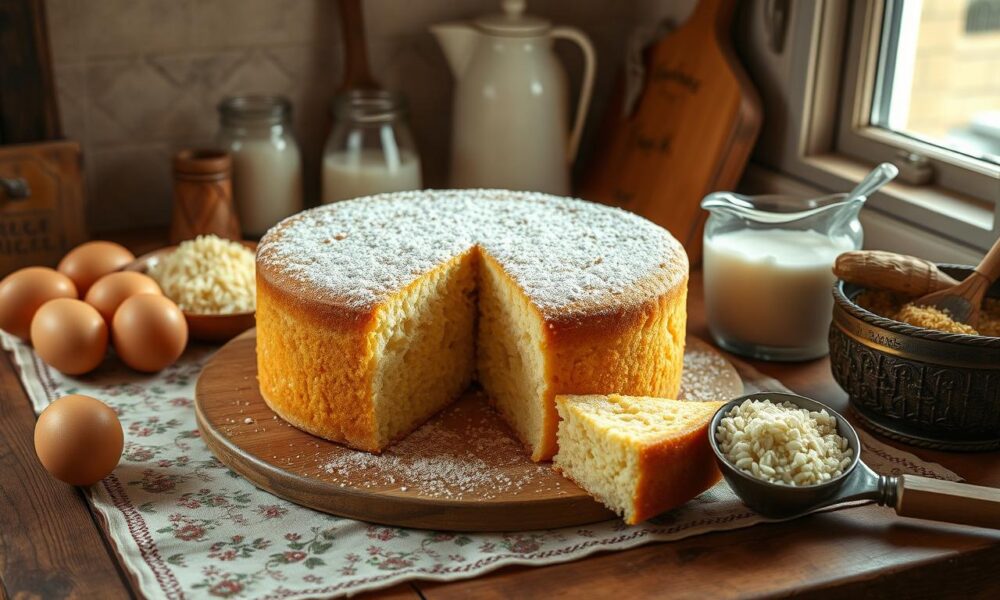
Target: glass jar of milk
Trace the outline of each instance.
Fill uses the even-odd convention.
[[[334,123],[325,147],[322,169],[322,201],[326,203],[385,192],[421,189],[422,183],[420,159],[407,120],[407,110],[405,100],[400,94],[383,90],[360,90],[342,94],[334,100],[333,109]]]
[[[703,268],[707,317],[712,336],[719,345],[738,354],[768,360],[807,360],[828,354],[828,332],[832,314],[833,263],[840,253],[860,249],[864,237],[858,215],[865,199],[846,200],[844,193],[806,201],[780,196],[743,196],[726,192],[707,195],[701,206],[710,212],[705,228]]]
[[[219,142],[232,155],[232,178],[233,196],[244,236],[258,238],[279,221],[303,209],[301,154],[290,127],[292,103],[284,97],[247,95],[225,98],[218,107],[221,119]]]

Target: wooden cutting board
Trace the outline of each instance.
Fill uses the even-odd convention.
[[[702,231],[706,214],[698,205],[705,195],[714,191],[736,187],[760,130],[762,118],[759,97],[737,58],[730,37],[737,0],[700,0],[689,21],[649,49],[643,90],[630,116],[622,115],[623,93],[612,100],[602,126],[595,155],[576,192],[580,197],[626,208],[665,227],[684,244],[693,265],[700,261]]]
[[[492,411],[482,393],[474,390],[378,457],[315,437],[286,424],[267,407],[258,391],[255,354],[256,334],[254,329],[227,343],[206,365],[196,385],[196,416],[203,439],[220,461],[261,488],[287,500],[331,514],[387,525],[456,531],[528,530],[579,525],[613,518],[611,513],[571,482],[556,474],[548,463],[535,464],[498,415]],[[702,341],[689,337],[681,397],[689,399],[726,399],[743,394],[743,384],[736,370],[724,357]]]

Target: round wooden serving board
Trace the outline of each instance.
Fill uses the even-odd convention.
[[[258,392],[254,329],[228,342],[206,365],[196,385],[196,410],[198,425],[208,446],[223,463],[264,490],[298,504],[332,514],[387,525],[455,531],[493,531],[546,529],[586,524],[610,518],[614,515],[574,484],[553,471],[549,463],[535,464],[479,390],[472,390],[406,438],[379,455],[357,451],[298,430],[277,417],[267,406]],[[688,338],[681,398],[690,399],[727,399],[743,393],[742,380],[729,362],[700,339]]]

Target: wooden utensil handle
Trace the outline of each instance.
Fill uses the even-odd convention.
[[[897,514],[902,516],[1000,529],[1000,489],[952,482],[911,475],[902,475],[898,477],[895,506]]]
[[[975,270],[986,277],[991,283],[1000,278],[1000,238],[998,238],[985,256]]]
[[[368,63],[367,48],[363,16],[363,11],[360,0],[339,0],[339,6],[344,48],[344,79],[340,91],[351,89],[373,89],[378,87],[371,74]]]

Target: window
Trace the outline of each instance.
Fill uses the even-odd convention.
[[[980,3],[975,0],[858,0],[852,3],[846,27],[842,92],[835,151],[848,158],[873,162],[889,160],[901,167],[901,181],[917,188],[894,203],[883,203],[882,209],[946,235],[985,249],[998,234],[997,204],[1000,200],[1000,135],[996,121],[1000,115],[1000,30],[981,26],[970,10]]]
[[[770,76],[769,87],[784,86],[779,92],[764,88],[765,114],[781,135],[765,136],[755,159],[783,173],[831,192],[846,190],[877,162],[892,161],[902,170],[899,180],[869,201],[870,209],[981,253],[1000,236],[1000,0],[815,0],[790,3],[787,43],[782,57],[759,58],[772,52],[764,42],[767,29],[751,24],[748,37],[751,73],[758,83]],[[772,3],[754,2],[763,11]]]
[[[991,19],[991,10],[1000,15],[1000,0],[929,2],[909,0],[891,0],[885,4],[871,111],[871,125],[939,148],[951,150],[976,160],[1000,165],[1000,24]]]

